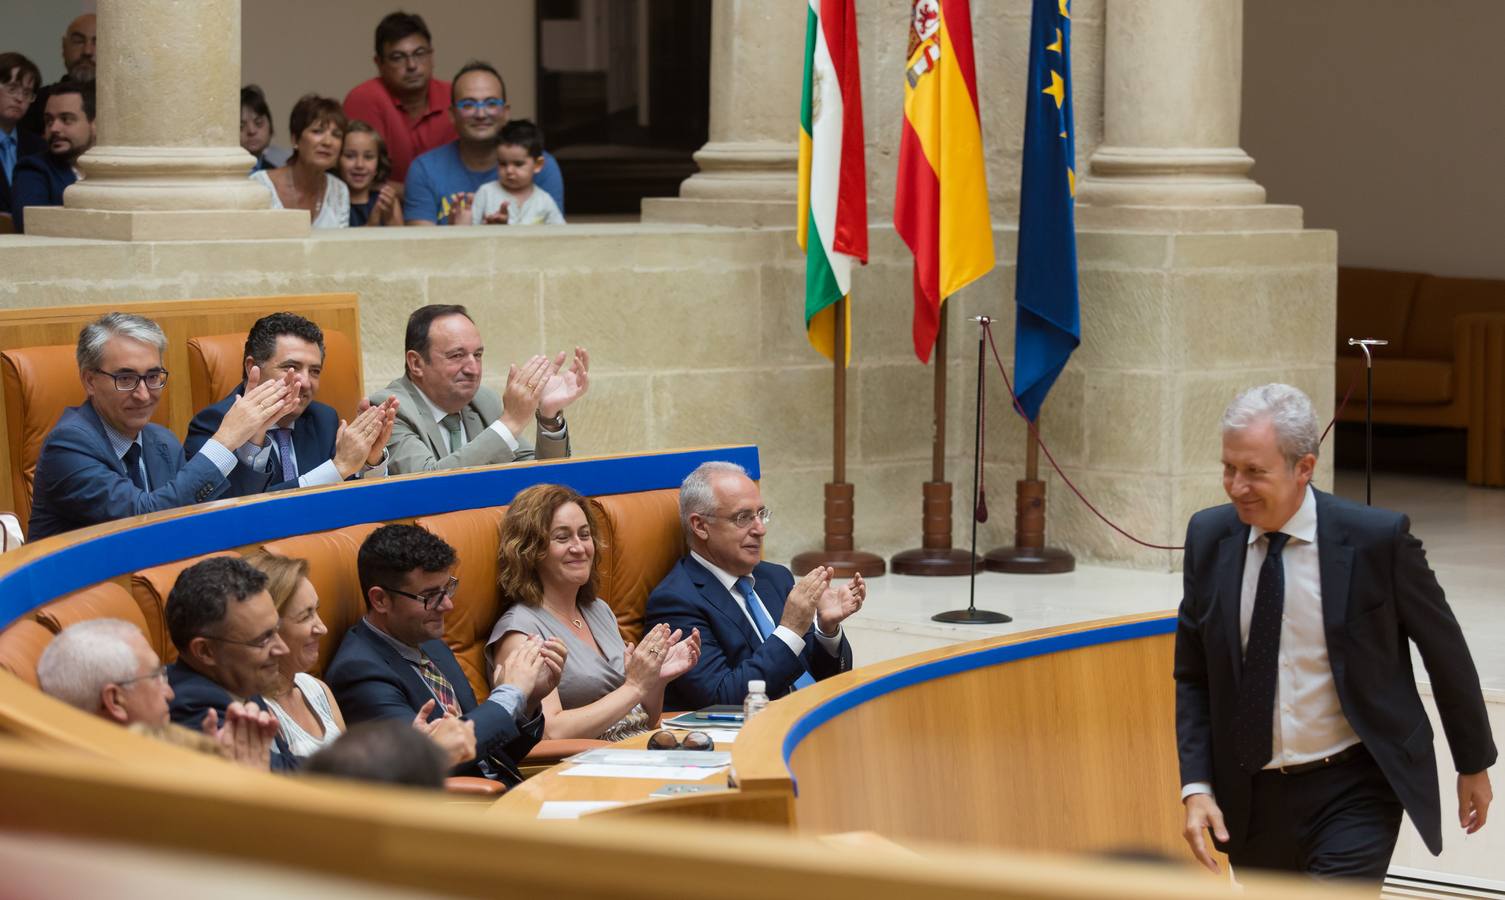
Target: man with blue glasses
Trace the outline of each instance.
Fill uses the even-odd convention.
[[[465,65],[452,81],[451,115],[459,139],[418,156],[407,173],[403,213],[407,225],[434,225],[457,224],[468,221],[474,194],[482,185],[498,180],[497,145],[500,130],[510,120],[505,85],[497,69],[484,62],[473,61]],[[543,168],[534,177],[534,186],[548,193],[562,212],[564,208],[564,182],[556,159],[545,151]],[[486,219],[484,224],[505,224],[504,210]]]

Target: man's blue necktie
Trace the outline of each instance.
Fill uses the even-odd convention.
[[[292,430],[285,428],[278,428],[272,430],[277,446],[283,481],[296,481],[298,477],[297,466],[292,447]]]
[[[8,135],[0,132],[0,166],[3,170],[7,182],[12,182],[14,168],[17,161],[17,138],[15,134]]]
[[[147,487],[141,464],[142,449],[140,444],[132,443],[128,448],[122,458],[128,476],[138,490],[146,491]]]
[[[775,628],[753,589],[754,580],[749,576],[743,576],[737,580],[736,584],[746,603],[747,608],[764,642],[771,636]],[[802,689],[814,685],[814,679],[806,670],[794,681],[794,689]]]

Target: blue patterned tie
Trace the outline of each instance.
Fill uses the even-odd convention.
[[[763,641],[768,640],[775,628],[753,589],[754,581],[750,576],[743,576],[737,580],[736,585],[745,600],[747,608]],[[802,672],[794,683],[794,689],[802,689],[814,685],[814,680],[808,672]]]
[[[283,428],[272,429],[277,446],[283,481],[294,481],[298,478],[297,465],[292,446],[292,434],[291,429]]]
[[[1243,675],[1237,698],[1233,723],[1234,755],[1241,768],[1250,773],[1260,770],[1271,758],[1273,750],[1273,721],[1278,679],[1278,662],[1284,601],[1284,574],[1282,552],[1290,536],[1281,532],[1267,532],[1267,555],[1259,571],[1244,657]]]

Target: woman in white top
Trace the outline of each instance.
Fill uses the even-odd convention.
[[[309,566],[306,560],[283,557],[260,550],[249,555],[246,561],[268,576],[267,588],[279,612],[279,634],[290,651],[278,659],[280,681],[277,688],[262,694],[268,708],[278,719],[282,736],[296,757],[303,758],[334,742],[345,730],[344,720],[328,686],[307,672],[319,659],[319,640],[329,631],[318,615],[318,596],[307,576]]]
[[[348,186],[330,173],[339,160],[346,121],[339,101],[310,94],[301,98],[293,108],[290,118],[290,130],[294,145],[293,154],[286,165],[275,169],[255,171],[250,177],[268,188],[272,197],[272,209],[301,209],[310,212],[313,228],[343,228],[349,226],[350,198]]]

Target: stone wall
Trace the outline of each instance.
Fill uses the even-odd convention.
[[[804,341],[802,261],[789,229],[747,230],[693,226],[599,225],[551,229],[360,229],[293,240],[129,244],[28,237],[0,238],[0,308],[334,291],[359,292],[366,386],[376,389],[401,372],[403,328],[409,310],[434,301],[469,305],[487,342],[486,383],[500,388],[508,361],[581,343],[592,353],[592,393],[570,413],[577,453],[595,454],[736,442],[758,443],[763,454],[765,494],[778,515],[769,537],[769,558],[783,560],[820,542],[822,484],[831,476],[831,367]],[[1043,408],[1044,434],[1052,452],[1096,505],[1135,534],[1157,543],[1178,543],[1189,512],[1220,499],[1216,418],[1236,388],[1273,379],[1289,380],[1309,390],[1325,418],[1331,412],[1335,237],[1326,231],[1199,234],[1086,232],[1079,237],[1085,341]],[[919,543],[920,487],[930,471],[931,371],[912,356],[910,258],[891,228],[874,227],[871,264],[854,275],[854,364],[849,381],[848,478],[857,486],[857,543],[885,555]],[[996,340],[1006,363],[1011,363],[1013,231],[997,230],[1000,269],[952,299],[948,475],[958,488],[956,540],[966,542],[977,331],[964,317],[984,312],[1000,318]],[[978,543],[989,548],[1012,540],[1013,481],[1022,471],[1024,436],[990,360],[986,471],[991,516]],[[1138,549],[1097,522],[1052,476],[1049,541],[1090,560],[1161,569],[1176,563],[1169,553]]]

